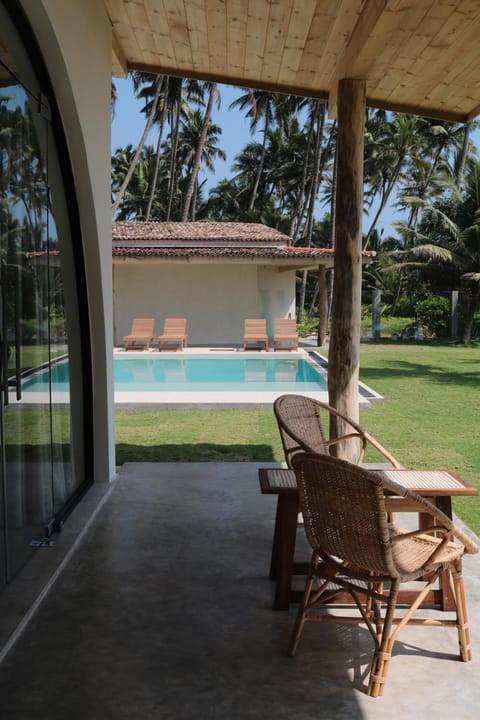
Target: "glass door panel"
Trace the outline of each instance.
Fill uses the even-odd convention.
[[[55,512],[61,508],[71,490],[69,392],[58,395],[51,383],[52,363],[69,357],[63,306],[62,278],[55,224],[50,209],[47,164],[44,158],[48,134],[48,119],[31,110],[31,99],[23,87],[14,82],[0,88],[1,133],[0,138],[1,176],[0,185],[0,275],[1,391],[1,466],[4,582],[12,578],[35,551],[35,543],[50,532]],[[35,379],[40,371],[44,382],[36,387]]]

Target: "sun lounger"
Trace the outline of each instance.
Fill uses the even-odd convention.
[[[257,349],[268,350],[268,338],[266,328],[266,319],[245,319],[243,346],[244,351],[249,347],[253,347]]]
[[[298,350],[298,336],[296,330],[296,321],[293,319],[276,319],[274,323],[274,351],[279,350],[295,351]]]
[[[164,322],[164,330],[162,335],[158,337],[158,351],[167,350],[182,351],[187,345],[186,323],[186,319],[182,318],[167,318]]]
[[[132,323],[131,333],[123,338],[125,351],[132,350],[149,349],[154,340],[154,319],[150,318],[135,318]]]

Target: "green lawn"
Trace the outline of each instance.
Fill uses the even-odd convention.
[[[382,395],[386,401],[373,404],[370,409],[361,412],[360,423],[395,454],[405,466],[420,468],[443,468],[453,470],[480,489],[480,343],[473,343],[466,347],[445,343],[408,344],[384,342],[361,345],[361,379]],[[283,454],[273,413],[269,410],[212,410],[127,411],[116,411],[117,464],[132,461],[163,462],[167,461],[260,462],[283,461]],[[454,509],[476,533],[480,535],[480,497],[455,500]]]

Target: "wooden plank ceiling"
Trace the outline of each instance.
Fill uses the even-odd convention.
[[[464,122],[480,114],[480,0],[103,0],[112,24],[113,76],[124,77],[129,69],[213,80],[224,83],[327,99],[331,117],[336,115],[336,92],[338,80],[345,77],[366,80],[368,106]]]

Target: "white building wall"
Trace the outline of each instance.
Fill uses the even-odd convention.
[[[23,0],[22,4],[37,37],[55,92],[67,138],[75,181],[84,247],[88,291],[94,375],[95,477],[97,481],[111,479],[115,473],[114,419],[113,408],[113,362],[111,345],[113,334],[112,308],[110,162],[111,28],[102,2],[94,0]]]
[[[267,328],[273,329],[273,318],[295,316],[295,272],[280,272],[275,268],[236,264],[224,265],[196,265],[178,264],[164,265],[119,263],[114,265],[114,311],[115,345],[121,347],[124,335],[130,333],[133,317],[153,317],[155,321],[155,333],[160,336],[165,317],[187,317],[188,345],[221,345],[236,346],[242,343],[245,318],[267,318]]]

